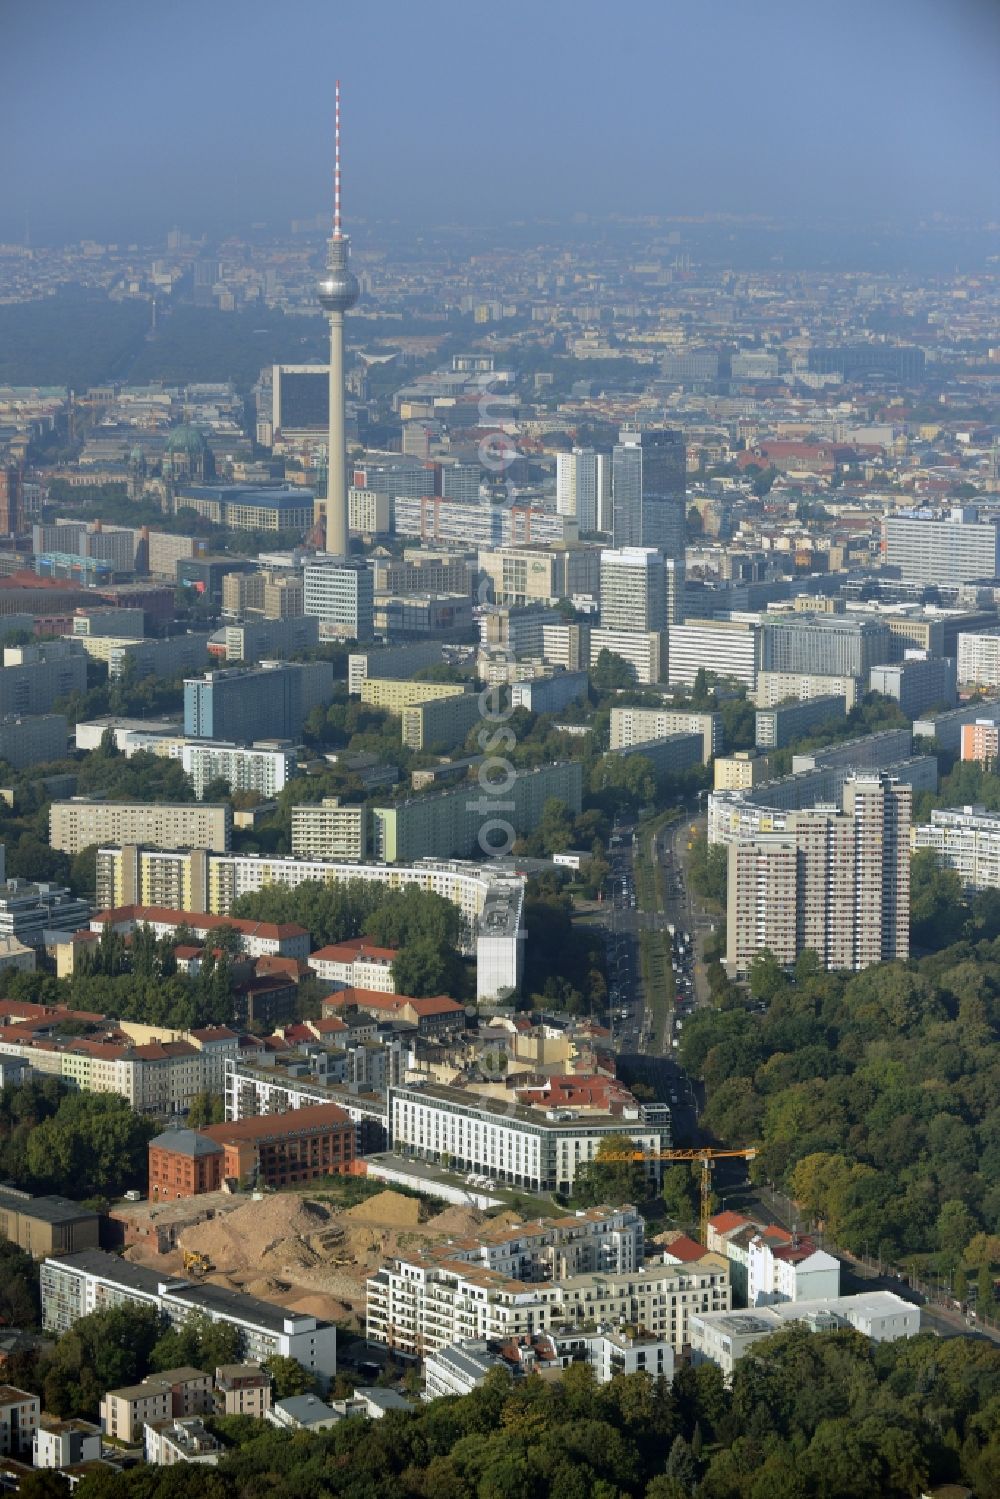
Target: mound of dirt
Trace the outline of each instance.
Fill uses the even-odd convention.
[[[347,1210],[344,1216],[361,1221],[400,1228],[415,1227],[419,1222],[420,1202],[415,1198],[411,1198],[391,1190],[385,1190]]]
[[[206,1255],[217,1269],[224,1272],[248,1264],[262,1266],[270,1250],[284,1250],[289,1241],[303,1240],[326,1228],[330,1216],[322,1205],[289,1195],[276,1194],[248,1203],[223,1217],[194,1225],[182,1233],[179,1241],[182,1247]]]
[[[472,1233],[484,1220],[484,1213],[474,1208],[467,1208],[455,1205],[448,1207],[430,1219],[424,1226],[428,1232],[452,1236],[465,1236]]]

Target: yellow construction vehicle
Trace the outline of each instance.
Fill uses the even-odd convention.
[[[655,1152],[636,1151],[603,1155],[602,1160],[628,1160],[646,1163],[652,1161],[686,1162],[699,1162],[701,1166],[700,1193],[700,1243],[706,1244],[708,1221],[711,1215],[711,1184],[714,1162],[719,1159],[730,1158],[755,1159],[757,1148],[731,1149],[718,1149],[702,1147]]]
[[[199,1252],[185,1249],[182,1253],[184,1271],[188,1273],[205,1274],[214,1267],[207,1256]]]

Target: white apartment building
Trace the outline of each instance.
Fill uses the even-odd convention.
[[[227,781],[232,791],[254,791],[267,800],[277,797],[297,769],[296,755],[291,748],[257,744],[248,747],[202,741],[183,741],[180,757],[183,769],[191,777],[196,795],[201,798],[206,787],[215,779],[221,778]]]
[[[791,1243],[774,1243],[760,1234],[751,1239],[748,1248],[748,1304],[751,1308],[771,1305],[782,1302],[798,1302],[820,1298],[833,1299],[840,1295],[840,1263],[835,1257],[816,1247],[811,1240],[792,1239]]]
[[[356,988],[391,994],[396,992],[392,969],[397,954],[396,950],[376,947],[362,938],[327,946],[312,953],[308,960],[309,967],[319,980],[331,986],[332,990]]]
[[[629,707],[612,707],[610,719],[610,750],[618,750],[679,734],[700,734],[703,739],[703,762],[706,764],[723,749],[723,731],[721,714],[673,709]]]
[[[729,1381],[736,1364],[755,1343],[791,1325],[803,1326],[814,1332],[831,1331],[851,1326],[875,1342],[885,1342],[918,1335],[920,1328],[920,1308],[892,1292],[871,1291],[857,1295],[828,1297],[796,1302],[787,1302],[750,1309],[694,1314],[690,1319],[691,1362],[694,1368],[707,1361],[716,1364]]]
[[[761,656],[762,628],[758,620],[699,620],[671,627],[669,634],[669,685],[692,687],[701,668],[721,678],[729,678],[743,683],[752,691],[755,687]]]
[[[322,636],[334,635],[347,639],[365,640],[371,638],[373,629],[374,591],[372,572],[366,567],[332,560],[308,563],[303,570],[304,592],[304,614],[319,617]]]
[[[319,1319],[211,1283],[193,1284],[179,1278],[163,1278],[162,1274],[100,1250],[92,1249],[43,1260],[40,1273],[43,1328],[57,1334],[67,1331],[82,1316],[117,1305],[149,1306],[165,1314],[174,1326],[182,1326],[189,1318],[206,1317],[209,1321],[235,1327],[239,1336],[240,1356],[246,1360],[266,1363],[274,1354],[295,1359],[304,1367],[324,1379],[336,1374],[336,1327]]]
[[[294,857],[353,862],[364,860],[368,851],[368,809],[362,805],[341,805],[339,798],[324,798],[320,804],[305,804],[292,807],[291,820],[292,853]]]
[[[957,652],[957,677],[960,686],[995,689],[1000,687],[1000,629],[978,633],[959,633]]]
[[[932,809],[930,823],[915,826],[912,831],[913,850],[933,849],[942,865],[955,871],[967,890],[1000,889],[1000,814],[988,811],[982,806],[968,806],[960,808]]]
[[[434,1256],[398,1258],[367,1280],[367,1338],[403,1356],[420,1358],[439,1349],[468,1340],[507,1341],[597,1323],[616,1325],[622,1322],[640,1325],[679,1354],[688,1342],[690,1317],[704,1312],[728,1310],[730,1302],[728,1265],[724,1257],[707,1252],[700,1260],[683,1264],[651,1263],[629,1272],[590,1272],[535,1284],[509,1278],[496,1271]]]
[[[389,1098],[389,1127],[393,1148],[403,1154],[434,1161],[446,1160],[457,1170],[480,1173],[499,1182],[533,1191],[571,1192],[580,1167],[594,1158],[600,1145],[607,1137],[628,1139],[641,1151],[654,1153],[670,1147],[669,1119],[657,1114],[654,1123],[641,1105],[617,1115],[559,1108],[544,1110],[474,1095],[457,1088],[434,1086],[394,1087]],[[663,1163],[651,1160],[647,1168],[651,1180],[659,1181]]]

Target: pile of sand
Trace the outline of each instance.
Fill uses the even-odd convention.
[[[262,1266],[271,1251],[288,1249],[289,1241],[305,1242],[329,1226],[330,1216],[323,1206],[292,1195],[274,1194],[247,1203],[224,1217],[207,1221],[185,1230],[179,1237],[181,1248],[195,1251],[206,1256],[215,1268],[223,1273],[250,1265]]]
[[[420,1203],[416,1198],[408,1197],[391,1190],[385,1190],[349,1209],[344,1216],[361,1221],[401,1228],[415,1227],[419,1224]]]
[[[463,1237],[471,1234],[484,1220],[484,1214],[477,1209],[458,1206],[450,1206],[430,1219],[425,1226],[428,1232],[455,1237]]]

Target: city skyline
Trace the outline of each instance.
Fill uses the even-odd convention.
[[[429,225],[449,219],[485,223],[592,215],[743,215],[870,223],[956,217],[982,223],[999,216],[993,171],[1000,129],[991,71],[1000,46],[1000,17],[993,6],[972,0],[942,10],[925,2],[841,7],[836,30],[780,0],[753,15],[728,1],[694,16],[643,3],[632,7],[626,26],[610,27],[594,5],[540,14],[520,4],[505,9],[502,24],[439,2],[417,15],[396,4],[376,32],[360,15],[336,14],[305,0],[275,21],[263,5],[174,6],[168,29],[115,0],[102,0],[94,15],[55,2],[8,12],[0,78],[14,123],[15,151],[7,166],[0,239],[146,238],[177,221],[217,234],[264,221],[274,228],[322,212],[328,200],[334,74],[342,75],[351,119],[351,217]]]

